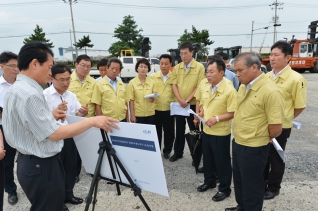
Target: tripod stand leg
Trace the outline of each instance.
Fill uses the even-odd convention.
[[[148,205],[144,199],[141,194],[141,189],[135,184],[126,170],[117,156],[114,150],[111,154],[113,157],[115,162],[120,168],[125,176],[129,182],[130,186],[131,184],[132,189],[134,192],[134,196],[138,196],[143,204],[147,210],[147,211],[151,211],[151,210]]]
[[[93,204],[92,211],[96,210],[95,209],[95,206],[97,202],[97,198],[96,200],[97,196],[98,184],[99,184],[100,178],[98,177],[95,185],[94,192],[94,197],[92,203]]]
[[[118,195],[121,195],[121,191],[118,183],[116,183],[116,187]]]
[[[95,200],[96,200],[97,191],[98,183],[98,178],[100,175],[101,166],[103,157],[104,154],[106,149],[105,148],[105,143],[103,142],[102,141],[99,145],[100,147],[98,151],[99,155],[98,160],[96,165],[94,174],[90,188],[88,195],[86,199],[86,202],[85,211],[88,211],[90,205],[92,201],[92,197],[94,189],[95,189],[94,201]]]

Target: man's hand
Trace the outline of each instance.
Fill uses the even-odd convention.
[[[181,99],[179,102],[180,106],[183,108],[185,108],[188,104],[185,100]]]
[[[6,150],[5,150],[0,147],[0,159],[1,161],[4,157],[6,153]]]
[[[67,111],[68,107],[67,109],[67,102],[65,101],[61,103],[60,103],[57,108],[58,109],[63,111]]]
[[[204,114],[204,111],[203,107],[200,107],[200,111],[199,111],[198,115],[203,118]]]
[[[211,117],[213,118],[209,118],[205,123],[207,126],[211,128],[212,126],[216,124],[216,122],[217,122],[215,117]]]
[[[95,116],[97,117],[92,117],[90,118],[94,118],[93,125],[95,127],[105,130],[107,132],[112,132],[112,128],[119,129],[119,127],[115,124],[113,123],[118,123],[119,121],[119,120],[111,118],[112,117],[102,116]]]
[[[88,113],[88,102],[85,106],[81,106],[81,108],[79,108],[77,115],[83,117],[85,117]]]
[[[130,122],[136,123],[137,121],[135,115],[131,115],[130,118]]]
[[[195,128],[197,128],[200,122],[200,120],[195,116],[194,115],[194,120],[193,120]]]
[[[66,117],[66,112],[57,108],[53,110],[52,113],[54,117],[57,121],[60,120],[63,122],[65,121]]]
[[[149,100],[152,104],[154,102],[155,98],[149,98]]]

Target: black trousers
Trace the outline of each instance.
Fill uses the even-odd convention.
[[[76,176],[79,176],[81,172],[82,166],[82,161],[77,149],[76,148],[77,153],[75,154],[77,154],[76,158],[77,156],[76,171]]]
[[[3,205],[4,191],[5,175],[4,163],[3,159],[1,160],[0,161],[0,211],[3,211]]]
[[[190,130],[190,131],[195,129],[194,123],[193,122],[194,118],[193,114],[190,114],[190,116],[181,116],[177,115],[175,116],[176,124],[176,136],[174,146],[174,153],[177,155],[183,155],[184,148],[185,144],[185,137],[186,121],[186,119]],[[194,112],[195,110],[195,105],[190,105],[190,107]]]
[[[18,180],[23,190],[31,204],[30,211],[58,211],[62,210],[65,198],[65,181],[64,170],[62,162],[60,158],[59,154],[48,158],[40,158],[35,156],[29,155],[24,155],[19,153],[17,161],[17,172]]]
[[[233,169],[233,174],[234,188],[236,201],[239,205],[244,207],[244,211],[262,211],[264,192],[264,183],[263,174],[266,164],[268,156],[269,150],[269,144],[259,147],[251,147],[240,145],[233,141],[232,147]]]
[[[141,117],[137,117],[136,115],[136,118],[137,122],[135,123],[144,124],[148,124],[155,125],[155,115],[151,115],[153,116]]]
[[[285,164],[277,152],[273,144],[271,144],[268,159],[267,164],[264,171],[265,189],[270,191],[272,192],[276,192],[280,190],[281,186],[281,184],[285,169]],[[283,150],[285,150],[287,140],[290,136],[291,132],[291,128],[287,128],[289,129],[283,129],[281,134],[277,137],[276,138],[277,141],[280,145]]]
[[[76,165],[77,161],[77,149],[75,144],[73,138],[69,138],[64,140],[64,145],[61,152],[60,153],[60,157],[64,168],[65,174],[65,200],[70,199],[74,197],[73,190],[73,189],[75,185],[75,178],[77,175],[77,169]]]
[[[0,127],[2,131],[4,143],[4,147],[6,151],[6,155],[3,160],[4,161],[5,171],[5,191],[8,193],[16,192],[17,188],[17,186],[14,181],[14,166],[16,151],[16,149],[11,147],[7,142],[5,138],[2,126],[1,124]]]
[[[220,192],[224,192],[226,194],[231,194],[231,189],[232,171],[230,151],[231,134],[224,136],[220,136],[210,135],[203,132],[202,135],[202,147],[203,155],[204,177],[204,184],[210,185],[216,183],[216,172],[217,170],[220,183],[218,188]]]
[[[174,133],[174,125],[175,121],[174,120],[174,116],[171,116],[170,114],[170,110],[166,111],[157,111],[156,109],[155,114],[155,122],[157,133],[160,148],[161,150],[162,134],[162,128],[164,132],[164,144],[163,153],[171,153],[175,136]]]

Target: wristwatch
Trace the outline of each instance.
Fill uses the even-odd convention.
[[[218,116],[216,116],[216,122],[218,123],[220,121]]]
[[[186,99],[185,102],[188,103],[190,102]]]

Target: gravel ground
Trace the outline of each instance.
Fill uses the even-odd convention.
[[[318,203],[317,199],[318,191],[317,185],[318,169],[318,153],[317,140],[318,132],[317,128],[318,124],[317,116],[318,106],[318,74],[312,74],[307,72],[302,75],[308,80],[308,96],[307,109],[296,119],[303,124],[300,130],[293,129],[292,134],[287,145],[286,150],[287,158],[285,175],[283,179],[281,193],[275,199],[264,202],[263,210],[267,211],[296,210],[318,210]],[[184,157],[173,164],[167,160],[163,159],[163,163],[170,197],[166,197],[144,191],[143,190],[142,195],[152,210],[176,210],[180,211],[197,210],[223,210],[227,207],[236,206],[235,198],[233,192],[228,198],[221,202],[213,202],[211,198],[218,191],[215,189],[210,189],[203,193],[196,192],[196,187],[203,182],[203,174],[196,175],[194,169],[191,165],[191,159],[188,148],[186,147]],[[121,187],[122,192],[121,196],[117,196],[115,185],[106,184],[106,181],[101,180],[98,190],[98,201],[95,210],[99,211],[106,210],[146,210],[138,197],[134,197],[132,192],[129,188]],[[19,201],[16,205],[12,206],[7,203],[7,194],[5,194],[4,202],[4,211],[24,211],[29,210],[30,205],[25,195],[17,182],[18,186],[18,193]],[[82,170],[80,182],[76,184],[74,192],[76,196],[86,198],[92,178]],[[85,204],[75,206],[67,203],[70,210],[84,210]],[[235,190],[232,183],[232,190]]]

